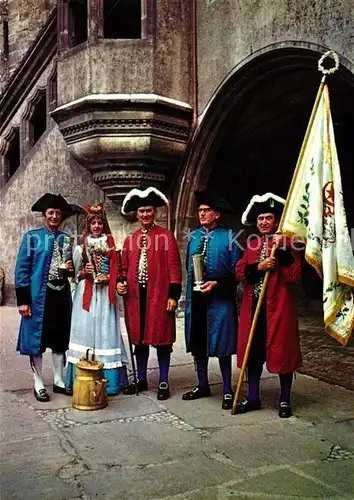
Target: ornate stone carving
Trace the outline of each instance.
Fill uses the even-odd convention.
[[[191,109],[188,104],[151,94],[123,95],[110,95],[90,96],[58,108],[52,112],[53,118],[57,121],[71,153],[76,160],[90,171],[94,180],[107,194],[110,199],[115,200],[124,195],[132,188],[152,184],[167,190],[183,155],[188,141],[191,118]]]

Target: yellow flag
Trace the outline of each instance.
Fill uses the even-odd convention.
[[[348,341],[354,328],[354,257],[347,224],[343,198],[340,170],[335,142],[330,106],[328,87],[324,84],[313,119],[312,125],[307,133],[307,140],[303,147],[288,199],[288,203],[282,218],[281,232],[290,236],[301,236],[306,242],[305,258],[317,271],[323,279],[323,296],[324,320],[326,331],[344,346]]]

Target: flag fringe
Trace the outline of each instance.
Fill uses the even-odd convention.
[[[322,263],[320,264],[314,259],[310,256],[305,254],[305,258],[308,263],[314,267],[318,274],[321,279],[323,279],[322,264]]]
[[[354,288],[354,279],[350,278],[351,277],[344,276],[340,274],[338,274],[338,281],[343,284],[347,285]]]
[[[325,312],[325,316],[324,321],[326,327],[335,320],[336,317],[339,312],[343,306],[343,305],[345,301],[346,297],[344,292],[342,292],[337,298],[335,303],[331,308],[326,310],[332,311],[327,314]]]
[[[341,345],[346,346],[351,337],[352,333],[354,329],[354,315],[353,315],[350,326],[349,330],[345,335],[345,336],[341,335],[332,328],[329,326],[325,327],[325,331],[333,338],[338,341]]]

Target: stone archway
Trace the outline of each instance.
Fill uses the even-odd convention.
[[[205,112],[191,144],[187,161],[178,182],[179,190],[175,203],[176,232],[183,246],[184,236],[195,223],[194,191],[208,185],[222,194],[234,208],[236,215],[225,222],[237,230],[241,228],[240,217],[250,198],[253,194],[271,191],[286,197],[321,78],[316,66],[322,53],[313,50],[294,48],[272,50],[257,57],[232,74],[219,88]],[[328,80],[333,118],[349,227],[354,229],[354,200],[352,194],[354,183],[353,161],[354,157],[354,121],[351,116],[354,105],[354,75],[341,64],[340,71]],[[318,278],[308,266],[306,274],[309,283]],[[320,281],[312,294],[319,299]]]
[[[209,184],[223,193],[239,216],[252,194],[270,190],[286,196],[320,81],[321,76],[317,69],[317,63],[323,51],[295,48],[277,48],[256,57],[229,76],[214,95],[206,110],[190,145],[188,157],[178,180],[179,189],[174,194],[176,232],[180,237],[188,227],[193,226],[194,212],[193,192]],[[349,227],[354,227],[354,204],[351,188],[354,184],[353,164],[354,152],[354,123],[351,110],[354,106],[354,75],[342,64],[339,72],[328,80],[330,91],[337,146],[341,166]],[[234,220],[233,225],[237,227],[238,223]]]

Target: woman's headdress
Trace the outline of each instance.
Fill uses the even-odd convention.
[[[94,218],[99,217],[103,222],[103,233],[110,233],[110,231],[103,202],[99,202],[95,203],[84,205],[85,212],[86,210],[86,215],[84,223],[84,232],[86,235],[90,233],[90,224]]]

